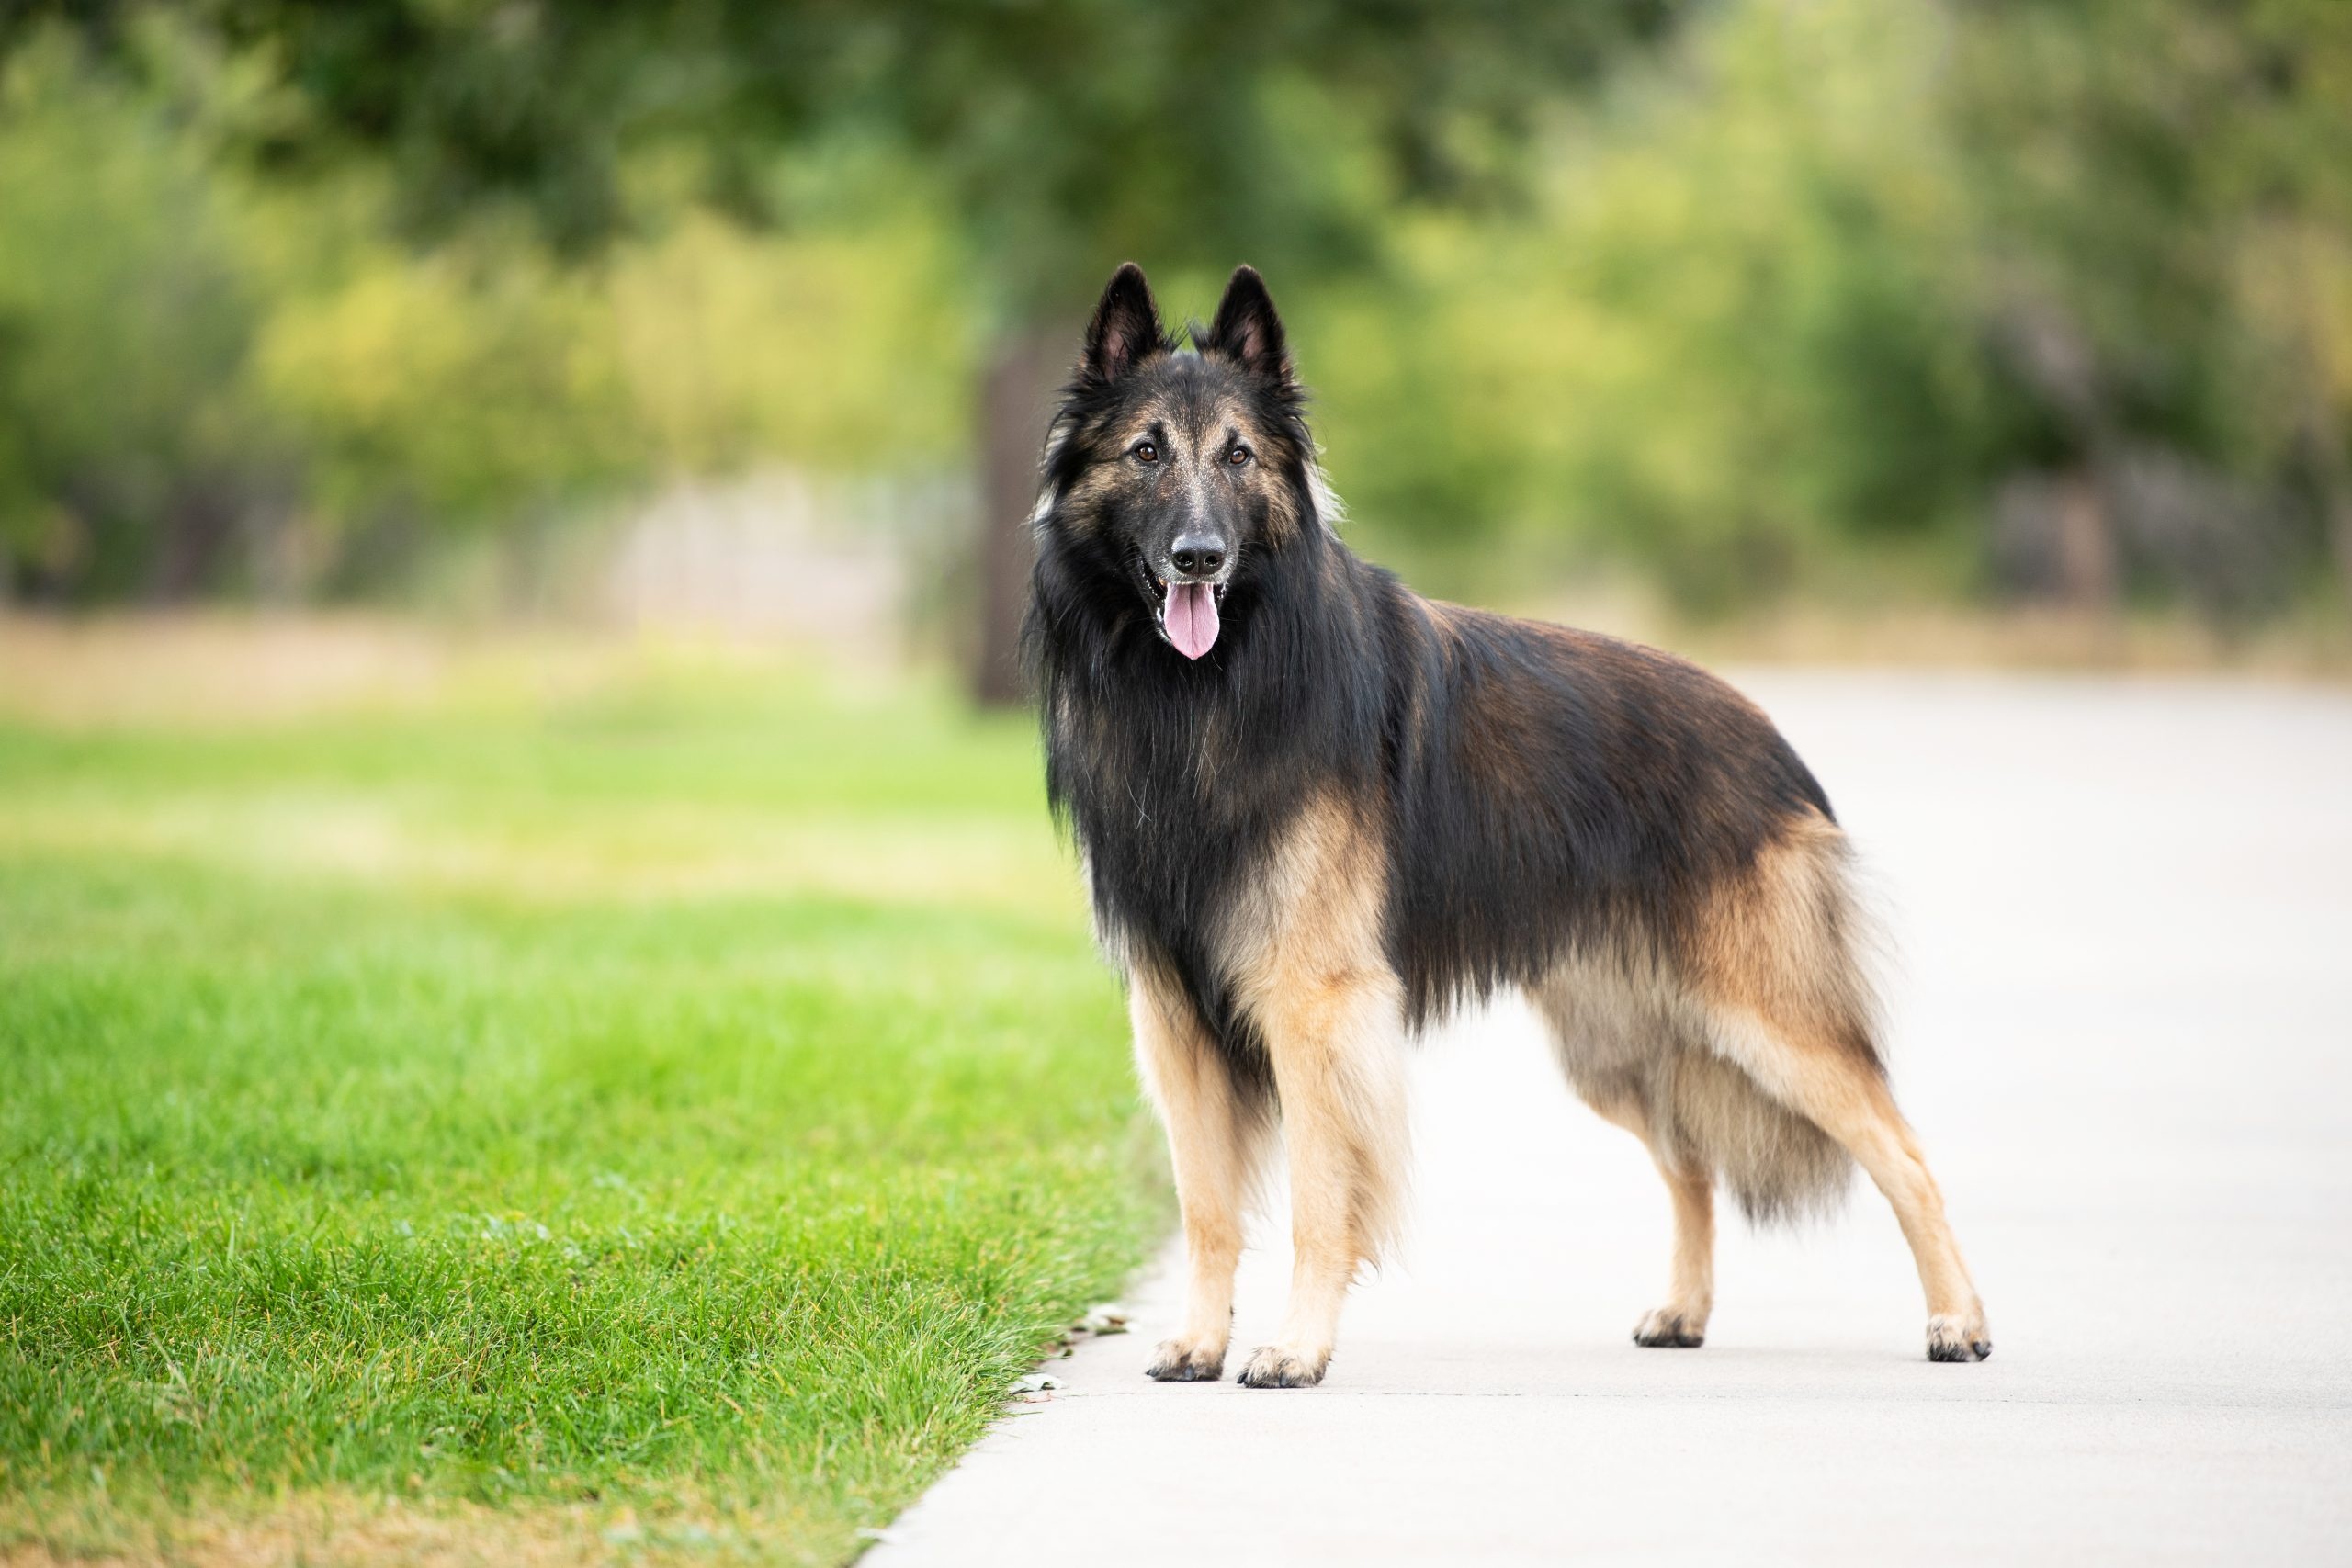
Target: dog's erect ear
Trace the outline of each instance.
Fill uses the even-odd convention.
[[[1246,264],[1234,270],[1202,349],[1227,356],[1252,374],[1278,382],[1288,382],[1292,374],[1283,326],[1261,274]]]
[[[1102,382],[1113,381],[1137,364],[1168,349],[1169,344],[1143,270],[1131,261],[1121,265],[1107,284],[1087,332],[1081,372],[1086,377]]]

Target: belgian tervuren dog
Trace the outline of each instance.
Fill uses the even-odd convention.
[[[1421,599],[1340,543],[1280,320],[1257,272],[1236,270],[1212,322],[1183,349],[1163,326],[1141,270],[1126,265],[1102,294],[1044,455],[1026,657],[1042,709],[1050,801],[1075,830],[1103,946],[1126,975],[1139,1069],[1168,1131],[1190,1268],[1182,1330],[1157,1348],[1151,1377],[1191,1382],[1222,1375],[1252,1165],[1279,1126],[1290,1170],[1296,1269],[1279,1342],[1253,1351],[1238,1374],[1251,1387],[1313,1385],[1324,1376],[1347,1288],[1395,1234],[1408,1149],[1402,1052],[1413,1031],[1460,1002],[1521,987],[1549,1021],[1567,1079],[1594,1110],[1645,1140],[1671,1192],[1676,1231],[1669,1292],[1634,1332],[1642,1346],[1700,1346],[1712,1305],[1713,1193],[1719,1180],[1755,1219],[1791,1216],[1838,1196],[1858,1161],[1894,1208],[1926,1288],[1929,1358],[1967,1362],[1990,1354],[1988,1326],[1917,1144],[1889,1096],[1843,836],[1822,788],[1761,712],[1722,682],[1674,657],[1602,637]]]

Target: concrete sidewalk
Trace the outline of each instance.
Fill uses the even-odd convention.
[[[1703,1350],[1638,1350],[1627,1335],[1665,1283],[1666,1196],[1637,1144],[1581,1109],[1559,1082],[1523,1009],[1506,1007],[1428,1043],[1418,1065],[1418,1222],[1406,1265],[1357,1290],[1326,1385],[1295,1393],[1149,1383],[1141,1370],[1177,1307],[1164,1267],[1131,1298],[1136,1328],[1048,1367],[1065,1386],[1009,1419],[895,1527],[870,1568],[1284,1563],[2352,1562],[2352,701],[2340,694],[2214,683],[1775,673],[1743,680],[1817,769],[1872,869],[1900,953],[1891,998],[1896,1087],[1926,1145],[1989,1310],[1997,1352],[1981,1367],[1926,1362],[1917,1282],[1888,1209],[1863,1181],[1841,1221],[1798,1237],[1724,1229],[1715,1315]],[[1278,1321],[1289,1261],[1276,1214],[1245,1265],[1231,1371]]]

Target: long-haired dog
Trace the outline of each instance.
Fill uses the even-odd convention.
[[[1102,942],[1126,976],[1139,1069],[1167,1129],[1190,1266],[1182,1330],[1159,1346],[1148,1372],[1159,1380],[1214,1380],[1225,1366],[1247,1188],[1277,1127],[1289,1159],[1296,1269],[1279,1341],[1253,1351],[1238,1376],[1251,1387],[1313,1385],[1324,1376],[1347,1288],[1396,1233],[1407,1152],[1403,1049],[1414,1031],[1459,1003],[1520,987],[1549,1022],[1565,1076],[1589,1105],[1645,1141],[1670,1190],[1676,1234],[1668,1298],[1634,1329],[1642,1346],[1698,1347],[1712,1307],[1713,1195],[1719,1181],[1756,1220],[1791,1217],[1834,1200],[1859,1162],[1894,1207],[1926,1289],[1929,1358],[1967,1362],[1990,1354],[1987,1323],[1917,1142],[1888,1092],[1844,838],[1822,788],[1766,717],[1734,690],[1678,658],[1595,635],[1425,600],[1341,545],[1277,312],[1257,272],[1236,270],[1213,321],[1184,351],[1163,326],[1142,272],[1124,265],[1102,294],[1044,455],[1027,657],[1042,708],[1049,795],[1081,850]]]

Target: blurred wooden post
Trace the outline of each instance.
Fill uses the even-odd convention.
[[[975,700],[983,706],[1008,706],[1023,701],[1018,644],[1035,553],[1027,522],[1036,496],[1039,457],[1056,392],[1065,378],[1077,334],[1034,326],[1007,335],[983,372],[979,410],[983,508],[977,570],[982,596],[969,681]]]

